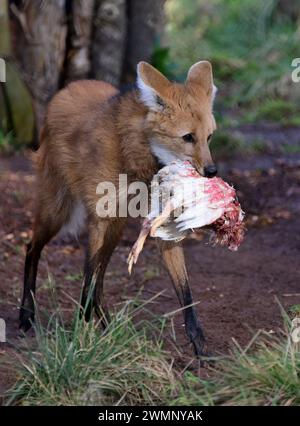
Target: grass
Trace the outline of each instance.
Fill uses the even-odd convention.
[[[250,123],[259,121],[272,121],[285,126],[300,125],[300,117],[299,119],[300,110],[294,103],[281,99],[276,99],[268,98],[254,109],[244,114],[243,122],[250,122]]]
[[[66,275],[65,278],[67,281],[72,282],[82,282],[83,278],[83,272],[81,271],[80,273],[70,274]]]
[[[0,126],[0,154],[5,154],[3,155],[11,154],[16,152],[20,152],[24,149],[24,145],[16,135],[14,131],[7,131],[3,130]]]
[[[187,373],[183,390],[181,387],[181,396],[174,400],[174,404],[183,405],[195,405],[214,406],[219,405],[264,406],[268,405],[275,406],[300,405],[300,356],[299,347],[292,342],[288,334],[278,336],[262,333],[251,342],[255,346],[255,350],[250,346],[245,350],[236,345],[229,357],[220,361],[215,376],[210,380],[198,380],[194,375]]]
[[[17,145],[14,137],[13,132],[10,132],[6,133],[0,129],[0,153],[4,153],[4,154],[12,152],[16,146]]]
[[[152,316],[150,321],[138,319],[146,306],[135,301],[127,301],[119,311],[115,313],[110,324],[104,333],[95,321],[88,324],[81,320],[77,307],[72,324],[65,324],[57,308],[50,318],[46,327],[42,327],[39,315],[35,327],[35,342],[28,344],[27,349],[17,349],[18,362],[16,383],[6,395],[5,405],[130,405],[184,405],[193,406],[236,405],[300,405],[300,358],[299,345],[291,340],[291,321],[287,314],[283,313],[287,331],[279,333],[260,331],[256,334],[246,348],[242,348],[235,342],[230,354],[219,358],[215,367],[211,368],[210,379],[201,379],[191,371],[180,373],[174,368],[171,354],[163,349],[163,334],[166,322]],[[299,317],[299,304],[289,309],[290,318]]]
[[[268,149],[265,142],[262,138],[257,137],[252,139],[248,141],[239,133],[235,132],[231,129],[228,130],[217,130],[214,134],[212,139],[211,148],[212,155],[217,159],[229,159],[239,155],[250,155],[248,156],[259,154],[266,153]]]
[[[289,309],[289,311],[288,311],[291,317],[300,317],[300,304],[294,304],[296,305],[292,305]]]
[[[228,158],[232,157],[240,152],[245,149],[245,141],[232,135],[228,132],[224,130],[217,130],[214,134],[212,139],[211,146],[211,153],[217,157]]]
[[[170,0],[167,4],[167,33],[169,49],[167,58],[163,57],[164,69],[171,68],[172,73],[184,81],[188,69],[192,64],[202,59],[209,59],[213,64],[215,82],[219,89],[216,105],[216,109],[243,109],[247,114],[251,108],[254,112],[262,105],[264,118],[268,120],[281,119],[281,110],[287,106],[286,102],[292,101],[290,116],[293,112],[292,124],[297,121],[296,115],[299,98],[295,98],[299,85],[291,84],[292,59],[299,56],[300,33],[296,22],[293,22],[278,9],[278,0],[268,0],[263,2],[258,0],[213,0],[209,2],[202,0]]]
[[[300,144],[298,145],[293,145],[285,144],[281,146],[281,149],[282,153],[287,154],[300,154]]]
[[[94,322],[88,324],[79,319],[79,312],[77,311],[71,327],[66,327],[56,313],[50,320],[47,327],[43,328],[38,320],[36,328],[36,348],[20,356],[20,370],[18,374],[18,381],[8,395],[7,404],[36,405],[145,405],[166,404],[176,383],[175,375],[170,363],[170,359],[162,348],[162,341],[160,337],[149,338],[143,323],[134,326],[132,319],[137,312],[134,302],[128,302],[114,317],[105,333],[102,333],[98,325]]]

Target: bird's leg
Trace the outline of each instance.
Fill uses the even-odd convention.
[[[165,206],[161,214],[156,217],[152,222],[150,232],[150,236],[155,237],[155,233],[157,229],[158,228],[167,220],[172,212],[173,211],[175,210],[175,206],[173,205],[172,201],[168,201]]]
[[[127,259],[129,275],[132,271],[133,264],[136,264],[137,261],[140,253],[142,250],[146,239],[149,234],[151,225],[150,221],[147,218],[143,223],[142,228],[138,237],[138,238],[135,243],[131,250]]]
[[[137,262],[139,255],[143,248],[146,239],[150,232],[150,237],[155,237],[155,233],[158,228],[168,219],[170,215],[175,209],[175,207],[171,201],[168,201],[165,206],[161,214],[153,220],[146,218],[143,223],[139,236],[134,245],[127,258],[128,268],[129,274],[131,274],[133,265]]]

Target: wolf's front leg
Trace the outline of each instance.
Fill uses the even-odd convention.
[[[95,219],[90,221],[89,226],[89,244],[86,259],[85,268],[84,287],[82,292],[81,301],[82,310],[80,314],[84,314],[85,319],[89,322],[94,311],[100,320],[104,329],[109,321],[109,313],[105,304],[103,294],[103,284],[105,272],[112,254],[120,239],[125,220]]]
[[[161,241],[160,239],[159,244],[165,264],[170,275],[181,306],[184,308],[183,311],[186,333],[194,348],[195,354],[198,358],[207,357],[205,338],[199,322],[197,318],[195,307],[193,305],[193,301],[188,279],[182,245],[172,241]]]

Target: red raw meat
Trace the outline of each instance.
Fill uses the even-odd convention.
[[[210,240],[213,244],[225,245],[231,250],[236,251],[243,240],[245,231],[245,227],[243,222],[244,214],[238,201],[234,188],[220,178],[206,178],[200,175],[188,161],[177,161],[171,163],[160,170],[156,176],[160,184],[156,190],[161,194],[165,191],[171,196],[164,206],[155,206],[143,222],[141,232],[128,257],[129,273],[136,262],[148,235],[166,240],[181,240],[196,229],[209,226],[213,233]],[[181,184],[184,185],[186,197],[182,199],[179,188]],[[175,219],[172,214],[179,207],[183,210]],[[156,199],[162,199],[158,197],[156,192]]]

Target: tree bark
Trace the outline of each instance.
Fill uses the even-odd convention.
[[[278,5],[279,11],[283,14],[287,16],[293,21],[295,22],[299,17],[300,19],[300,8],[299,1],[295,0],[279,0]]]
[[[74,80],[88,78],[90,71],[91,64],[90,55],[90,48],[95,0],[73,0],[70,7],[72,7],[70,20],[68,42],[67,48],[66,65],[67,66],[65,78],[65,83]]]
[[[10,1],[10,23],[13,55],[19,70],[31,94],[32,98],[36,127],[38,135],[42,127],[44,119],[46,105],[58,89],[61,71],[65,55],[66,33],[65,0],[54,0],[50,1],[36,0],[27,1],[25,0]]]
[[[150,62],[156,42],[159,42],[163,34],[163,30],[165,21],[164,6],[165,0],[128,0],[128,29],[126,50],[123,74],[123,83],[131,83],[135,81],[136,75],[136,67],[138,62],[142,60]]]
[[[126,12],[126,0],[96,0],[96,8],[94,22],[94,27],[92,45],[92,77],[99,80],[103,80],[117,86],[119,85],[121,79],[123,60],[125,48],[126,29],[127,25]]]
[[[54,94],[69,81],[90,77],[106,81],[118,87],[121,82],[129,83],[135,80],[137,63],[141,60],[150,61],[155,44],[162,34],[164,23],[164,0],[10,0],[10,23],[12,51],[17,66],[31,94],[36,126],[36,134],[39,134],[43,124],[47,104]]]

